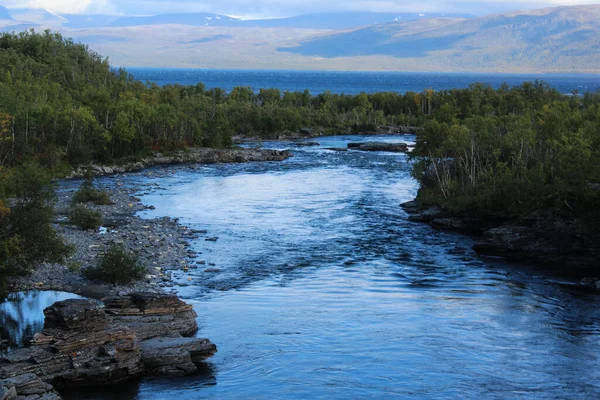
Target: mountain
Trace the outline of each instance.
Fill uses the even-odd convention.
[[[0,5],[0,20],[11,20],[13,19],[8,9]]]
[[[207,13],[188,13],[186,14],[165,14],[149,16],[120,18],[113,21],[107,26],[116,27],[139,26],[150,25],[169,25],[174,24],[178,25],[199,26],[235,26],[241,20],[223,15]]]
[[[49,10],[43,9],[19,8],[14,9],[9,9],[9,14],[14,20],[26,23],[32,23],[47,26],[60,26],[67,22],[67,19]]]
[[[130,26],[159,25],[172,24],[192,26],[215,26],[261,28],[285,28],[308,29],[346,29],[369,25],[373,25],[398,21],[448,17],[455,17],[472,18],[471,14],[445,14],[437,13],[433,14],[403,13],[344,12],[330,13],[310,14],[284,18],[243,20],[222,15],[204,13],[182,14],[165,14],[141,17],[129,17],[117,19],[108,25],[123,27]]]
[[[63,26],[71,28],[79,29],[94,28],[104,27],[109,25],[119,18],[119,17],[111,15],[90,15],[68,14],[63,14],[62,17],[64,17]]]
[[[280,48],[280,51],[307,56],[331,58],[383,55],[398,58],[439,60],[440,64],[450,66],[462,63],[478,68],[504,68],[509,65],[526,66],[549,70],[564,68],[577,70],[598,69],[600,57],[600,5],[561,7],[522,12],[516,12],[470,19],[446,19],[399,22],[362,28],[318,37],[307,40],[294,47]]]
[[[215,14],[176,14],[131,18],[104,16],[57,15],[48,11],[9,11],[15,20],[0,22],[0,30],[7,31],[25,29],[37,24],[36,29],[51,28],[88,45],[94,50],[109,57],[114,64],[120,66],[252,69],[339,70],[457,72],[505,72],[520,73],[579,72],[600,73],[600,5],[551,8],[501,14],[475,18],[453,15],[431,18],[417,14],[336,13],[269,20],[246,21]],[[379,23],[364,26],[367,21]],[[386,22],[394,15],[394,20]]]
[[[8,17],[21,21],[53,26],[62,26],[77,29],[108,27],[124,27],[162,25],[211,26],[262,28],[330,29],[347,29],[370,25],[388,23],[396,21],[406,21],[436,18],[470,18],[474,16],[467,14],[382,13],[366,12],[349,12],[310,14],[285,18],[244,20],[223,15],[210,13],[183,13],[163,14],[147,16],[129,16],[123,17],[107,15],[97,15],[57,14],[45,9],[17,9],[9,10],[5,9]],[[0,20],[2,13],[0,8]]]
[[[285,18],[241,21],[240,25],[248,27],[279,28],[320,29],[334,29],[338,30],[347,29],[364,26],[403,21],[421,20],[435,18],[471,18],[475,16],[468,14],[450,14],[434,13],[430,14],[418,13],[386,13],[364,12],[339,12],[333,13],[308,14]]]

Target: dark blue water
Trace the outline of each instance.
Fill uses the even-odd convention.
[[[324,147],[345,147],[349,141],[368,140],[403,141],[402,137],[337,137],[320,139],[321,147],[301,148],[288,144],[269,144],[277,148],[292,147],[296,156],[284,162],[155,169],[150,176],[131,176],[124,179],[143,186],[143,201],[157,208],[143,214],[148,217],[169,215],[220,238],[216,243],[199,240],[192,243],[203,261],[215,264],[216,272],[202,268],[176,273],[177,293],[195,304],[201,328],[199,336],[211,338],[220,348],[199,376],[177,379],[145,379],[133,388],[129,397],[142,400],[173,398],[332,399],[393,398],[454,399],[560,398],[579,399],[600,398],[600,312],[597,295],[578,291],[572,280],[541,269],[480,258],[472,252],[470,237],[436,231],[426,225],[409,223],[399,204],[414,197],[417,187],[404,154],[327,151]]]
[[[419,73],[366,72],[288,71],[224,70],[196,69],[150,69],[130,68],[129,70],[138,80],[155,82],[160,85],[173,84],[194,85],[201,81],[208,88],[222,88],[228,91],[237,86],[248,86],[257,91],[261,88],[277,88],[283,91],[303,91],[307,89],[313,94],[318,94],[328,90],[334,93],[357,94],[361,92],[373,93],[389,91],[403,93],[410,91],[420,92],[428,88],[439,90],[467,87],[474,82],[480,82],[496,88],[505,82],[512,86],[519,85],[526,81],[543,80],[562,93],[570,93],[575,90],[581,93],[600,90],[600,75],[570,74],[491,74]]]
[[[417,188],[404,154],[328,151],[325,147],[345,147],[349,142],[362,140],[405,141],[411,137],[346,137],[319,138],[321,146],[306,148],[284,143],[268,143],[271,148],[291,148],[296,156],[283,162],[158,168],[107,180],[138,186],[142,201],[157,208],[143,213],[142,217],[178,216],[182,223],[220,237],[216,243],[197,239],[191,244],[207,264],[188,271],[175,271],[175,291],[196,307],[201,336],[216,342],[219,352],[204,365],[199,375],[183,378],[148,378],[122,387],[105,389],[88,397],[78,392],[73,399],[314,399],[600,399],[600,311],[598,295],[580,290],[573,279],[543,269],[478,257],[471,249],[472,239],[463,235],[436,231],[424,224],[410,223],[399,204],[414,198]]]

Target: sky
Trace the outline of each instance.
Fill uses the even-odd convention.
[[[145,15],[167,13],[210,12],[245,18],[271,18],[318,12],[341,11],[407,12],[456,12],[483,15],[491,13],[540,8],[563,5],[592,4],[600,2],[600,0],[530,0],[526,1],[508,0],[429,0],[425,1],[411,0],[406,1],[382,0],[356,0],[334,1],[312,0],[185,0],[169,1],[147,0],[0,0],[7,8],[45,8],[57,13],[84,14]]]

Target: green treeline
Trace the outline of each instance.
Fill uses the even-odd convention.
[[[520,217],[537,210],[549,210],[575,217],[584,215],[598,221],[600,202],[600,97],[599,93],[567,96],[562,95],[542,82],[534,82],[511,88],[505,85],[497,90],[474,84],[469,89],[440,92],[433,95],[431,118],[424,125],[424,129],[419,135],[412,157],[415,161],[413,174],[421,184],[418,199],[421,203],[440,206],[455,214],[483,218],[508,219]]]
[[[83,46],[50,31],[39,33],[31,31],[17,34],[4,33],[0,37],[0,166],[12,166],[26,159],[37,159],[43,166],[63,170],[92,161],[103,163],[144,156],[151,152],[172,150],[195,146],[216,147],[230,147],[233,135],[247,135],[271,138],[284,131],[296,131],[304,127],[317,127],[331,133],[345,133],[370,129],[385,123],[403,124],[416,120],[410,116],[421,114],[421,107],[412,100],[396,94],[345,96],[328,93],[312,96],[308,91],[282,93],[277,89],[263,89],[257,94],[248,87],[236,87],[229,94],[221,89],[206,90],[202,83],[193,86],[171,85],[161,87],[155,84],[137,81],[123,69],[113,70],[106,59]]]
[[[123,69],[112,70],[107,60],[83,46],[52,31],[0,35],[0,278],[27,271],[41,261],[61,261],[69,250],[52,229],[54,194],[50,178],[79,165],[91,162],[106,163],[138,158],[157,151],[167,151],[195,146],[230,147],[235,135],[277,139],[279,134],[310,128],[330,134],[344,134],[371,131],[382,125],[421,127],[412,156],[413,174],[420,183],[418,199],[422,204],[439,206],[456,214],[490,218],[515,218],[540,208],[576,216],[590,216],[589,221],[598,221],[600,202],[600,93],[562,95],[542,82],[527,83],[514,87],[503,86],[497,89],[479,84],[455,90],[348,95],[325,93],[313,96],[308,92],[282,92],[277,89],[262,89],[257,93],[248,87],[236,87],[229,94],[221,89],[208,90],[200,83],[194,86],[170,85],[162,87],[137,81]]]
[[[572,208],[597,200],[600,97],[599,93],[568,96],[559,93],[542,82],[526,83],[512,88],[505,85],[497,89],[479,84],[455,90],[347,95],[325,92],[314,97],[308,92],[282,92],[277,89],[262,89],[257,93],[248,87],[236,87],[229,94],[221,89],[206,90],[201,83],[194,86],[170,85],[162,87],[137,81],[123,69],[112,70],[107,60],[82,45],[53,32],[32,32],[0,35],[0,166],[11,167],[31,158],[47,168],[66,171],[77,165],[90,162],[107,163],[192,146],[230,147],[234,135],[276,139],[279,134],[309,128],[332,134],[372,131],[382,125],[404,125],[422,127],[413,156],[416,161],[414,174],[421,182],[420,200],[460,212],[520,214],[550,201]]]

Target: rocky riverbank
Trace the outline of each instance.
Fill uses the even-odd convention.
[[[90,230],[82,230],[68,223],[68,214],[72,206],[72,198],[77,188],[59,190],[56,208],[56,229],[74,249],[73,255],[63,264],[42,264],[30,275],[13,280],[10,284],[9,290],[16,291],[34,289],[66,291],[94,298],[100,298],[110,295],[122,294],[137,291],[148,291],[159,292],[177,287],[174,277],[183,277],[188,269],[208,268],[197,252],[191,250],[189,240],[205,236],[208,232],[201,230],[196,230],[180,225],[177,219],[167,218],[143,219],[135,214],[146,209],[139,198],[132,196],[139,190],[134,187],[126,187],[116,179],[114,186],[102,188],[110,194],[112,205],[95,205],[91,203],[86,206],[100,213],[103,221],[103,226],[100,231]],[[114,243],[121,244],[139,256],[139,261],[147,267],[146,277],[141,281],[127,287],[118,286],[89,281],[82,273],[83,269],[95,266],[100,256]]]
[[[496,256],[508,259],[546,265],[550,268],[556,268],[582,279],[582,284],[600,290],[600,234],[596,229],[592,229],[588,221],[569,217],[550,212],[537,212],[516,220],[483,220],[471,217],[458,217],[437,208],[423,208],[416,201],[412,201],[400,205],[409,215],[408,219],[414,222],[427,223],[436,229],[459,231],[475,235],[477,240],[472,248],[479,254],[489,256]]]
[[[247,162],[282,161],[292,156],[291,152],[287,151],[237,148],[231,149],[194,148],[183,151],[179,151],[169,155],[165,155],[158,153],[153,156],[137,161],[120,165],[87,165],[81,166],[72,172],[67,178],[80,178],[90,174],[97,176],[102,176],[137,171],[154,166],[161,165],[191,164],[240,163]]]
[[[284,131],[276,133],[266,138],[260,136],[256,134],[248,133],[237,134],[234,138],[234,142],[239,144],[248,142],[273,141],[298,141],[306,139],[317,138],[322,136],[339,135],[350,135],[354,134],[369,135],[413,135],[419,132],[423,128],[408,126],[381,126],[373,130],[356,132],[354,131],[338,131],[332,132],[317,128],[302,128],[297,131]]]
[[[30,347],[12,352],[0,357],[0,400],[24,399],[57,400],[61,397],[56,390],[71,390],[75,387],[107,385],[144,375],[188,375],[197,371],[199,364],[217,351],[216,346],[207,339],[189,337],[197,331],[196,315],[191,306],[183,302],[173,295],[137,292],[130,295],[104,298],[101,302],[93,300],[75,299],[58,302],[44,310],[45,320],[43,332],[35,334]]]

